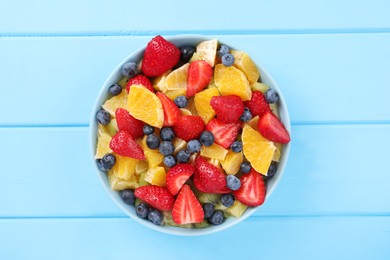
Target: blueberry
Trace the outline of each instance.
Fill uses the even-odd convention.
[[[102,159],[97,159],[96,162],[99,169],[100,170],[106,172],[110,170],[104,165],[103,166]]]
[[[160,141],[159,137],[155,134],[151,134],[147,136],[146,141],[147,146],[151,149],[157,149],[159,147]]]
[[[120,192],[121,197],[124,202],[125,203],[129,205],[134,205],[136,198],[134,194],[134,191],[129,189],[125,189]]]
[[[235,200],[234,196],[232,195],[234,194],[223,194],[221,197],[221,201],[223,205],[224,206],[228,208],[232,206],[234,204]]]
[[[150,211],[148,215],[148,219],[154,224],[157,225],[161,225],[163,221],[163,214],[159,211],[155,209],[154,209]]]
[[[127,62],[122,66],[121,71],[123,76],[126,77],[130,78],[134,76],[138,73],[138,67],[136,63],[132,62]]]
[[[217,52],[218,57],[221,58],[222,58],[222,56],[229,53],[229,47],[228,47],[225,45],[221,45],[218,51]]]
[[[251,168],[251,166],[249,162],[243,162],[240,166],[240,171],[245,174],[250,172]]]
[[[211,224],[215,225],[219,225],[223,223],[225,219],[224,215],[223,215],[222,211],[218,210],[217,211],[216,210],[212,216],[211,216],[209,220]]]
[[[111,85],[109,89],[109,93],[115,96],[120,94],[122,91],[122,87],[118,84],[117,83],[112,85]]]
[[[275,89],[270,88],[270,89],[267,90],[264,95],[267,102],[271,104],[277,102],[279,98],[279,96]]]
[[[141,203],[137,205],[135,209],[136,209],[136,214],[139,218],[146,219],[144,218],[148,217],[149,212],[149,208],[146,204],[142,203]]]
[[[202,205],[204,212],[204,218],[208,218],[212,216],[215,210],[214,209],[214,205],[210,203],[205,203],[204,205],[203,203],[203,207]]]
[[[252,116],[252,114],[249,109],[250,108],[246,108],[245,106],[243,114],[240,116],[240,120],[243,122],[249,122],[247,121],[251,120]]]
[[[242,142],[238,141],[235,141],[231,146],[232,151],[236,153],[237,153],[241,152],[243,147]]]
[[[160,132],[160,136],[163,141],[172,141],[174,138],[175,137],[174,132],[172,129],[173,128],[167,127],[163,127]]]
[[[234,63],[234,57],[233,55],[228,53],[229,54],[224,54],[221,59],[223,65],[227,67],[232,66]]]
[[[176,160],[174,156],[172,155],[167,155],[169,156],[165,156],[163,160],[164,164],[168,167],[172,167],[176,165]]]
[[[110,169],[115,165],[116,161],[116,157],[112,154],[110,153],[105,154],[102,158],[101,161],[101,162],[106,168]]]
[[[190,153],[195,153],[199,152],[201,148],[201,144],[198,140],[194,139],[195,140],[190,140],[187,144],[187,149],[188,149]]]
[[[236,176],[232,175],[227,175],[226,179],[227,185],[226,185],[229,189],[234,190],[238,190],[241,186],[241,182]]]
[[[154,127],[153,127],[149,125],[145,124],[143,127],[143,132],[145,135],[149,135],[153,133],[154,133]]]
[[[277,169],[277,162],[273,161],[270,166],[267,173],[267,177],[268,179],[272,178],[275,174]]]
[[[188,105],[188,101],[186,97],[184,96],[179,96],[174,99],[174,103],[180,108],[184,108]]]
[[[211,146],[214,142],[214,138],[213,134],[209,131],[204,131],[201,133],[200,140],[201,144],[203,144],[205,146]]]
[[[97,112],[96,116],[98,123],[102,124],[103,125],[107,125],[109,124],[111,120],[111,116],[110,116],[109,112],[105,111],[107,110],[102,109]]]
[[[159,149],[160,153],[164,155],[171,155],[174,151],[174,146],[172,142],[170,141],[164,141],[160,143]]]
[[[190,150],[185,149],[181,150],[177,153],[176,158],[178,162],[185,163],[189,161],[190,157],[190,155],[191,155],[189,151]]]
[[[196,50],[195,47],[191,46],[182,46],[184,47],[180,47],[181,54],[180,58],[183,62],[187,63],[192,57]]]

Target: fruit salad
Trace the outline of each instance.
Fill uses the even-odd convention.
[[[96,152],[95,157],[98,168],[106,173],[111,188],[119,192],[124,203],[133,208],[137,216],[156,225],[164,225],[188,228],[203,228],[213,225],[221,225],[228,217],[240,218],[248,208],[263,205],[266,195],[267,181],[275,175],[282,152],[282,146],[290,142],[290,135],[281,121],[278,114],[279,95],[277,91],[262,83],[259,70],[248,54],[243,51],[232,49],[215,39],[204,41],[195,46],[177,46],[160,36],[156,36],[147,44],[142,59],[130,61],[124,64],[121,70],[123,76],[108,89],[108,98],[95,116],[98,123]]]

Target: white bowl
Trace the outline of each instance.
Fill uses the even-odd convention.
[[[114,70],[103,85],[98,95],[91,114],[89,135],[91,156],[92,164],[101,181],[105,189],[111,198],[121,210],[136,221],[154,230],[174,235],[191,236],[210,234],[226,229],[237,224],[252,215],[261,206],[253,208],[248,208],[246,212],[239,218],[227,218],[223,224],[216,226],[212,226],[202,229],[190,229],[167,226],[157,226],[146,220],[138,218],[135,213],[134,207],[128,205],[123,202],[118,192],[111,189],[108,181],[107,174],[98,169],[94,156],[96,151],[97,137],[97,124],[95,116],[100,109],[105,100],[109,97],[108,92],[109,87],[116,82],[122,77],[121,70],[122,65],[129,61],[137,62],[142,58],[146,43],[145,46],[135,51],[120,63]],[[280,89],[270,75],[258,61],[255,62],[260,71],[262,82],[277,90],[279,97],[279,111],[280,117],[287,130],[291,133],[291,128],[289,116],[286,104]],[[278,184],[282,177],[289,155],[290,143],[283,146],[282,155],[279,162],[276,174],[267,184],[266,202]],[[198,35],[179,35],[165,38],[179,47],[187,45],[195,46],[200,42],[211,39],[210,37]],[[228,43],[221,42],[231,48],[244,51],[238,46],[233,46]]]

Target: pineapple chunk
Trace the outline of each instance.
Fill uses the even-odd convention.
[[[237,200],[235,200],[234,204],[230,207],[225,210],[226,214],[229,214],[227,215],[231,216],[238,218],[241,217],[248,207]]]
[[[263,83],[255,82],[250,85],[251,90],[254,91],[262,91],[260,92],[265,93],[269,88],[269,86]]]
[[[212,145],[207,147],[203,146],[201,148],[200,155],[208,158],[215,159],[221,161],[225,160],[225,158],[228,152],[228,150],[219,145],[215,143]]]
[[[212,66],[210,67],[214,67],[216,60],[216,55],[217,51],[218,43],[217,39],[211,39],[213,40],[204,41],[198,44],[196,50],[196,54],[203,60],[207,62]]]
[[[138,181],[136,175],[132,175],[131,179],[125,180],[118,177],[110,170],[108,173],[108,178],[110,185],[111,189],[115,190],[134,189],[138,188],[139,186]]]
[[[119,178],[126,180],[129,180],[135,173],[136,166],[138,162],[138,160],[133,158],[127,157],[122,156],[115,154],[116,159],[116,163],[115,164],[111,170],[113,174]]]
[[[242,152],[236,153],[231,150],[230,149],[228,153],[226,156],[225,160],[221,162],[222,167],[227,174],[235,174],[239,171],[241,163],[243,162],[243,156]]]

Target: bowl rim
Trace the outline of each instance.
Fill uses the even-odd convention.
[[[95,155],[97,139],[97,123],[95,117],[96,113],[100,110],[104,101],[103,97],[108,96],[108,88],[119,80],[117,75],[124,63],[130,61],[134,61],[134,57],[142,55],[147,44],[137,49],[131,53],[117,65],[107,78],[101,87],[98,93],[93,106],[89,126],[89,130],[88,134],[92,166],[96,171],[103,186],[106,192],[114,203],[128,216],[139,223],[147,227],[160,232],[173,235],[186,236],[195,236],[211,234],[227,229],[241,222],[251,216],[257,210],[262,206],[249,207],[243,215],[239,218],[230,217],[231,220],[217,226],[212,226],[205,228],[185,228],[166,226],[158,226],[146,220],[138,218],[135,213],[129,211],[129,206],[124,203],[118,196],[119,192],[112,190],[108,184],[107,174],[99,170],[94,157]],[[260,62],[253,60],[261,73],[261,78],[267,77],[268,85],[277,90],[279,95],[279,108],[283,108],[283,112],[279,109],[283,123],[291,136],[291,124],[287,105],[280,88],[271,75]],[[281,161],[278,164],[277,174],[270,180],[274,182],[269,190],[267,186],[266,201],[267,201],[281,180],[288,162],[290,150],[291,142],[283,146]],[[191,34],[182,34],[171,36],[162,36],[167,40],[174,43],[180,41],[197,42],[214,39],[218,39],[218,44],[225,44],[233,49],[242,50],[231,44],[226,43],[211,35]]]

